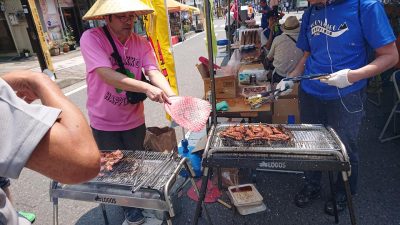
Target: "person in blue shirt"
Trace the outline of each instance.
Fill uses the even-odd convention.
[[[266,38],[268,39],[269,35],[269,28],[268,30],[269,25],[268,21],[271,14],[271,8],[267,5],[267,1],[265,0],[260,0],[260,4],[261,10],[258,12],[262,13],[261,22],[261,28],[263,29],[263,33]]]
[[[261,10],[258,12],[262,13],[261,22],[261,27],[264,29],[268,28],[268,20],[267,13],[272,10],[270,8],[267,4],[266,0],[260,0],[260,4]]]
[[[359,156],[357,143],[359,131],[365,110],[366,93],[365,89],[368,79],[394,66],[398,60],[398,54],[395,43],[395,37],[389,23],[382,4],[376,0],[308,0],[311,6],[303,15],[301,29],[297,44],[297,47],[303,50],[303,56],[295,68],[288,76],[294,76],[323,73],[330,74],[326,79],[318,80],[307,80],[301,81],[299,92],[300,115],[302,123],[321,124],[332,127],[338,134],[344,144],[349,155],[351,166],[351,175],[349,181],[352,195],[357,194],[357,187]],[[305,185],[295,196],[295,204],[300,207],[307,207],[315,198],[319,197],[320,189],[321,172],[305,172]],[[336,199],[338,211],[344,210],[346,206],[346,198],[343,181],[339,174],[336,184]],[[282,81],[277,85],[277,89],[286,90],[283,94],[290,93],[294,83],[290,81]],[[325,212],[334,216],[333,201],[331,200],[325,203]],[[375,60],[368,62],[368,49],[373,49],[375,53]]]

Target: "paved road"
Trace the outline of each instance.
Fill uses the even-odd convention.
[[[386,84],[382,105],[378,108],[370,104],[366,105],[367,113],[361,133],[360,142],[362,162],[360,166],[360,191],[355,200],[358,224],[374,225],[379,224],[390,225],[400,224],[400,193],[397,189],[400,185],[400,140],[382,144],[378,142],[377,137],[389,113],[393,103],[391,84]],[[310,208],[300,209],[292,204],[295,191],[302,186],[302,176],[298,174],[287,174],[259,172],[257,176],[257,187],[263,196],[268,209],[267,211],[249,216],[241,216],[225,208],[219,204],[210,204],[209,207],[214,224],[227,225],[244,225],[273,224],[279,225],[310,224],[334,224],[333,218],[323,213],[323,203],[328,197],[328,189],[325,188],[321,199],[316,201]],[[51,224],[52,218],[52,205],[49,201],[49,179],[48,179],[25,168],[22,173],[19,180],[13,182],[12,189],[17,208],[37,213],[37,224],[44,225]],[[202,55],[206,56],[206,47],[204,43],[204,33],[200,33],[188,40],[174,47],[178,81],[181,94],[199,97],[203,96],[203,88],[201,79],[194,66],[198,57]],[[59,219],[60,224],[95,225],[104,224],[101,213],[97,204],[60,199]],[[176,206],[179,212],[174,221],[176,225],[190,224],[195,207],[195,203],[183,195]],[[148,126],[158,126],[167,125],[162,107],[158,104],[146,101],[145,108],[147,117],[146,122]],[[64,89],[72,101],[77,104],[85,114],[86,91],[83,81]],[[123,219],[121,211],[116,206],[107,206],[107,210],[111,224],[120,225]],[[82,64],[78,64],[60,71],[72,75],[82,72]],[[217,39],[224,38],[223,20],[216,20]],[[248,174],[244,169],[241,173],[241,184],[250,180]],[[340,218],[340,224],[349,224],[348,214],[344,213]],[[199,224],[206,224],[203,218]],[[327,185],[326,175],[323,184]],[[64,58],[60,62],[68,60]],[[30,68],[38,67],[34,65]],[[222,197],[226,200],[226,196]]]

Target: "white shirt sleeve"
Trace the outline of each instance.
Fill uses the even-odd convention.
[[[28,104],[18,97],[17,97],[12,89],[4,80],[0,78],[0,110],[2,114],[0,118],[0,176],[12,178],[17,178],[30,156],[32,152],[43,137],[53,125],[62,110],[36,104]]]

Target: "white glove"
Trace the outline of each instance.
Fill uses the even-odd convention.
[[[291,93],[293,90],[294,82],[292,81],[286,81],[282,80],[277,84],[276,89],[277,90],[279,90],[284,91],[279,94],[282,96],[287,95]]]
[[[338,87],[339,88],[344,88],[353,84],[349,82],[348,78],[348,74],[350,70],[351,69],[344,69],[339,71],[338,71],[329,75],[326,79],[321,79],[320,81],[329,85]]]

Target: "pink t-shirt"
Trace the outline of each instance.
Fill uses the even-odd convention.
[[[144,124],[144,107],[143,102],[136,104],[130,104],[127,100],[125,91],[118,93],[114,87],[104,82],[101,78],[95,71],[96,68],[105,67],[115,69],[119,68],[116,62],[111,56],[113,49],[102,28],[94,28],[84,32],[80,40],[81,50],[86,66],[87,78],[86,76],[88,98],[87,103],[87,108],[91,126],[96,129],[106,131],[122,131],[132,129]],[[141,80],[141,75],[142,67],[145,71],[158,70],[156,59],[153,49],[147,40],[133,33],[124,45],[111,33],[119,53],[124,63],[125,68],[130,70],[135,76],[137,80]]]

